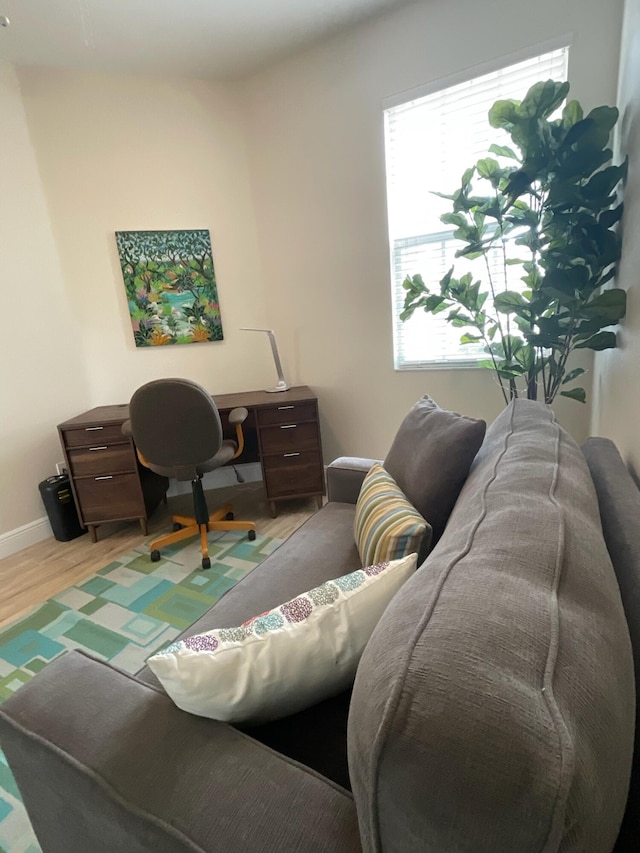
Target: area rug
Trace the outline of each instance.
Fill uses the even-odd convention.
[[[0,703],[52,661],[70,649],[81,648],[129,673],[137,671],[151,654],[170,642],[275,549],[281,541],[258,535],[252,543],[240,532],[210,536],[211,569],[204,571],[200,568],[199,540],[164,548],[160,562],[152,563],[144,546],[110,563],[94,575],[40,605],[27,616],[0,632]],[[0,750],[0,853],[41,853],[4,756]]]

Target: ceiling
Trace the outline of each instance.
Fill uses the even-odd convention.
[[[10,26],[0,29],[0,60],[17,65],[38,65],[102,71],[186,76],[225,80],[244,77],[273,61],[387,9],[405,4],[408,0],[0,0],[0,14],[9,18]]]

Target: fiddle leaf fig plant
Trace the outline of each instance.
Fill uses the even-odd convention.
[[[621,289],[603,287],[612,280],[621,250],[621,238],[617,230],[623,207],[616,192],[626,173],[626,165],[611,165],[613,154],[608,144],[619,111],[603,105],[585,115],[577,100],[568,101],[559,117],[551,118],[566,99],[570,85],[549,80],[535,84],[522,100],[498,100],[488,113],[491,126],[507,131],[513,145],[490,145],[488,155],[464,172],[460,188],[451,194],[435,193],[451,202],[451,210],[440,217],[461,243],[455,257],[483,260],[485,283],[469,272],[456,277],[454,265],[441,280],[439,289],[431,289],[420,274],[408,276],[403,283],[406,293],[401,320],[409,319],[418,308],[432,315],[447,311],[446,321],[464,330],[460,341],[465,344],[483,344],[488,357],[481,364],[495,371],[505,402],[518,395],[551,403],[558,394],[585,403],[586,390],[573,384],[586,370],[566,367],[574,349],[602,350],[616,347],[616,335],[610,328],[626,315],[626,293]]]

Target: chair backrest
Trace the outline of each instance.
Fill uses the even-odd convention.
[[[158,473],[181,480],[194,479],[198,474],[197,467],[211,459],[221,447],[223,434],[220,416],[211,395],[197,383],[182,378],[169,378],[152,381],[142,386],[133,394],[129,406],[129,415],[132,435],[136,445],[149,467]]]

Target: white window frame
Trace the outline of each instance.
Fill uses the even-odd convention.
[[[403,322],[400,318],[406,293],[402,286],[405,276],[420,273],[431,288],[437,290],[439,280],[453,263],[453,254],[462,244],[453,237],[453,231],[442,225],[436,229],[413,227],[410,233],[404,233],[398,223],[400,207],[394,185],[394,175],[398,164],[393,159],[394,150],[392,136],[394,115],[416,108],[424,108],[451,89],[453,97],[464,89],[473,86],[481,89],[488,75],[510,70],[522,63],[539,60],[547,62],[550,54],[558,56],[564,64],[564,79],[568,78],[568,56],[571,38],[564,36],[462,73],[395,96],[384,102],[385,145],[387,180],[387,207],[389,230],[394,366],[398,371],[446,368],[478,368],[478,362],[488,358],[481,344],[460,344],[459,339],[465,330],[451,326],[446,321],[447,311],[435,316],[418,309],[411,319]],[[428,275],[428,261],[414,261],[403,256],[402,252],[411,246],[421,248],[426,254],[433,243],[444,243],[442,254],[446,252],[447,260],[433,261],[437,274]],[[422,339],[430,334],[436,337],[436,348],[447,347],[440,355],[432,353],[425,357],[416,352]],[[436,191],[452,192],[459,186],[459,180],[452,185],[429,187]],[[459,175],[475,161],[475,155],[471,154],[460,164]],[[519,267],[512,267],[511,272],[515,279],[509,287],[519,290]],[[496,143],[509,144],[504,132],[496,131]],[[455,260],[456,276],[464,271],[462,260]],[[411,344],[406,333],[411,327],[415,329]],[[499,91],[490,103],[503,96]],[[527,85],[531,85],[540,76],[535,76]]]

